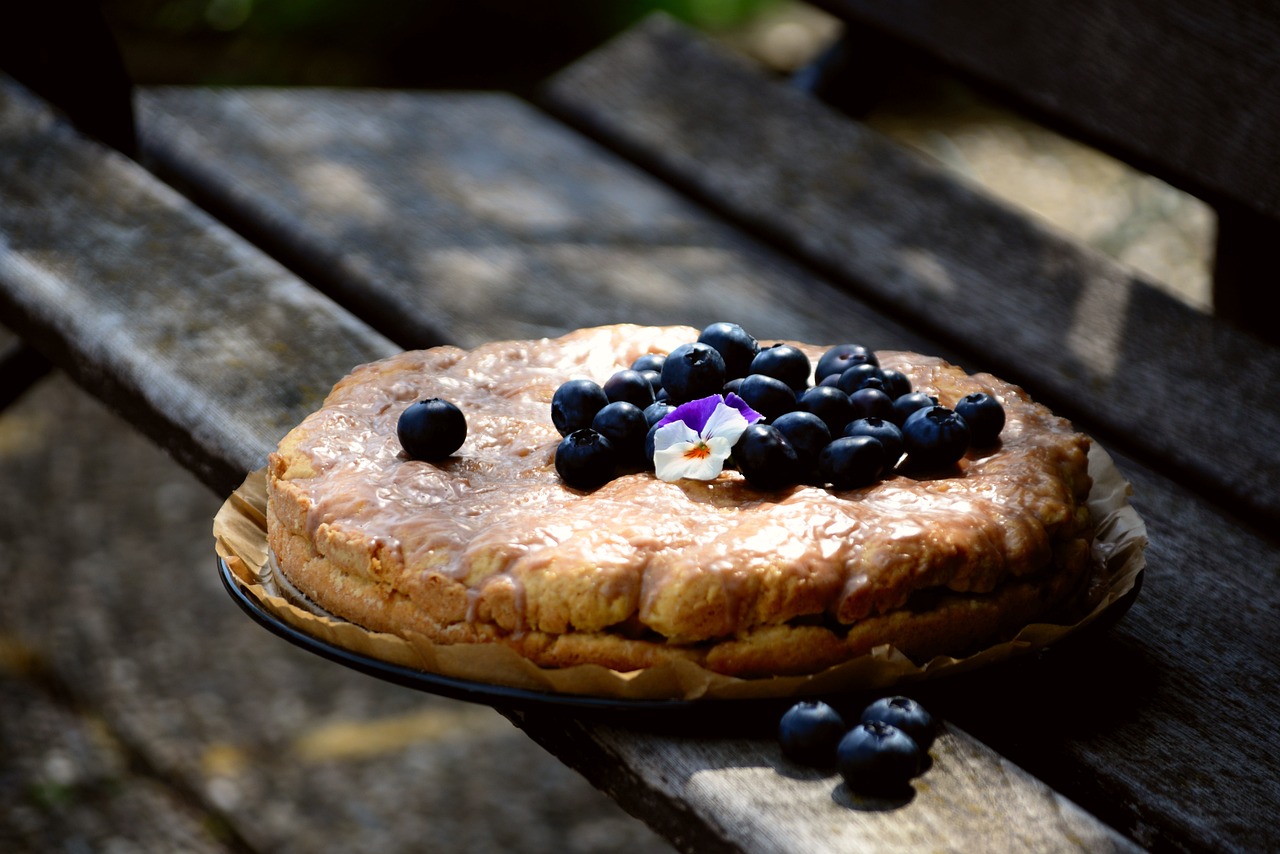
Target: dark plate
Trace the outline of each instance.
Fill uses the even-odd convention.
[[[440,675],[382,661],[324,641],[295,628],[269,612],[247,594],[224,560],[218,556],[217,562],[222,583],[235,603],[261,626],[303,649],[366,674],[403,686],[450,698],[493,706],[502,710],[527,710],[538,707],[570,708],[580,713],[599,713],[611,716],[639,716],[656,719],[673,714],[686,715],[696,707],[699,712],[731,703],[737,713],[751,705],[772,708],[777,704],[771,701],[740,701],[630,700],[544,692],[496,685]]]
[[[264,628],[303,649],[366,674],[410,688],[450,698],[492,706],[502,712],[537,713],[539,709],[572,710],[576,716],[600,716],[617,723],[649,727],[673,724],[683,728],[691,724],[713,726],[723,734],[726,726],[754,727],[762,723],[772,727],[778,716],[795,699],[707,700],[632,700],[546,692],[508,687],[436,674],[382,661],[321,640],[285,623],[249,596],[222,557],[216,558],[222,583],[237,605]],[[1106,610],[1090,626],[1063,639],[1051,650],[1041,650],[1037,656],[1023,656],[1027,661],[997,664],[988,669],[1003,670],[1012,666],[1025,666],[1072,647],[1080,637],[1095,637],[1112,626],[1129,608],[1139,593],[1143,573],[1139,573],[1132,590]],[[826,699],[839,704],[859,702],[872,695],[853,691],[846,697]],[[953,677],[935,680],[950,684]]]

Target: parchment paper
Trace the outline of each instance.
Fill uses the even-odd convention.
[[[422,635],[399,636],[373,632],[324,612],[293,589],[273,570],[266,537],[266,471],[254,471],[223,505],[213,521],[216,551],[243,586],[248,597],[281,621],[323,641],[377,659],[439,675],[512,688],[623,699],[742,699],[798,697],[862,690],[879,690],[903,683],[959,673],[1044,648],[1091,624],[1132,590],[1145,566],[1146,527],[1128,501],[1131,489],[1106,452],[1094,442],[1088,459],[1093,484],[1088,503],[1097,527],[1094,546],[1095,568],[1086,615],[1073,625],[1030,624],[1010,640],[962,658],[940,656],[920,665],[886,644],[870,653],[812,675],[748,679],[726,676],[683,661],[625,673],[592,664],[563,668],[541,668],[501,644],[438,645]]]

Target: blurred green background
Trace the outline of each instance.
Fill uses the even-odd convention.
[[[101,8],[123,53],[130,76],[137,83],[312,85],[519,89],[536,82],[648,14],[660,10],[704,30],[728,32],[788,5],[782,0],[490,0],[103,0]]]

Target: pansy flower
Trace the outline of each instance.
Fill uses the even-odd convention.
[[[719,475],[734,445],[749,425],[763,418],[741,398],[731,392],[727,397],[714,395],[682,404],[660,421],[654,435],[654,454],[655,472],[660,479],[670,482],[684,478],[712,481]]]

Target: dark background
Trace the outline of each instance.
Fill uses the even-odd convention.
[[[200,83],[520,89],[549,74],[647,14],[659,9],[708,30],[733,26],[779,2],[773,0],[408,0],[104,0],[99,6],[125,56],[129,75],[138,83]]]

